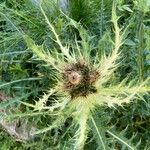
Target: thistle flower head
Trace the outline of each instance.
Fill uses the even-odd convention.
[[[83,60],[78,60],[80,61],[74,64],[71,64],[67,65],[63,73],[64,89],[66,92],[67,90],[70,95],[72,100],[73,99],[76,98],[80,96],[87,97],[88,95],[88,94],[97,92],[95,85],[96,80],[98,80],[99,76],[99,72],[95,70],[92,67],[85,63],[86,62],[82,59]]]

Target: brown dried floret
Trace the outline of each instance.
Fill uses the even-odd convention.
[[[74,85],[78,85],[81,81],[81,75],[77,72],[73,71],[69,74],[68,75],[68,79],[70,83]]]
[[[97,91],[94,85],[98,78],[99,78],[100,74],[98,71],[94,70],[95,69],[86,64],[84,60],[80,60],[80,61],[74,64],[70,64],[66,66],[64,70],[63,75],[64,87],[63,85],[64,90],[68,92],[73,100],[75,98],[81,96],[82,96],[86,97],[88,94],[97,92]]]

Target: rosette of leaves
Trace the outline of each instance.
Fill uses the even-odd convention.
[[[119,61],[121,57],[121,53],[120,48],[123,42],[125,35],[125,30],[123,31],[120,29],[117,22],[119,18],[116,14],[115,5],[113,5],[112,14],[112,22],[114,26],[114,42],[112,39],[113,47],[111,52],[108,56],[104,53],[100,58],[99,52],[95,52],[94,59],[91,55],[91,50],[86,30],[78,23],[68,17],[62,12],[62,16],[63,15],[69,20],[69,24],[78,30],[81,40],[79,41],[75,39],[76,46],[72,48],[67,45],[63,45],[54,27],[48,18],[42,7],[42,4],[39,4],[41,12],[43,15],[51,31],[55,37],[55,41],[58,45],[59,49],[52,52],[45,51],[43,46],[38,46],[29,36],[24,34],[23,36],[27,44],[28,48],[32,50],[36,54],[38,58],[46,63],[46,65],[52,66],[56,72],[56,76],[57,84],[54,88],[47,91],[39,101],[36,101],[35,105],[23,102],[22,103],[30,107],[33,107],[34,111],[39,111],[46,110],[54,115],[54,122],[47,128],[41,129],[32,134],[38,134],[43,133],[56,128],[60,128],[65,122],[68,118],[72,118],[72,124],[74,124],[76,129],[75,134],[72,138],[72,142],[73,148],[78,150],[83,149],[90,130],[90,126],[89,122],[92,123],[101,144],[101,149],[106,149],[113,148],[109,145],[106,145],[100,132],[97,125],[100,121],[95,121],[94,113],[103,106],[114,107],[117,105],[122,106],[126,103],[129,103],[136,99],[141,99],[143,94],[145,94],[150,90],[147,85],[148,79],[141,83],[136,83],[132,81],[127,83],[125,78],[122,82],[113,85],[111,80],[113,76],[114,72],[120,64]],[[54,93],[60,93],[61,97],[56,100],[49,106],[47,104],[48,98]],[[112,133],[111,131],[107,130],[108,134],[118,140],[124,145],[130,149],[134,149],[123,140],[122,140]],[[72,149],[71,147],[68,148]]]

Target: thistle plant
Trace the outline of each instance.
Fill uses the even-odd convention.
[[[45,62],[46,65],[53,68],[56,72],[56,77],[57,83],[54,88],[48,87],[51,89],[45,93],[42,98],[35,102],[35,104],[31,104],[24,102],[20,102],[23,104],[33,108],[34,111],[38,111],[47,110],[51,114],[55,116],[54,122],[52,122],[50,126],[46,128],[37,130],[37,131],[31,134],[35,135],[40,134],[56,128],[60,128],[65,122],[67,118],[72,118],[72,122],[76,127],[75,135],[72,137],[73,149],[79,150],[83,149],[87,138],[90,131],[90,127],[89,122],[91,122],[96,131],[101,144],[102,149],[108,149],[98,129],[97,124],[93,116],[96,110],[101,108],[102,106],[115,107],[118,105],[122,107],[126,104],[130,103],[134,100],[141,99],[143,94],[145,94],[150,90],[147,85],[148,79],[141,83],[131,81],[129,82],[125,79],[119,83],[112,84],[111,79],[121,62],[122,55],[120,49],[124,41],[126,30],[127,29],[123,30],[119,27],[118,22],[119,17],[116,14],[116,7],[114,3],[112,10],[112,21],[114,28],[114,40],[112,40],[113,46],[111,53],[107,55],[105,53],[100,57],[98,52],[93,56],[91,55],[91,51],[89,43],[87,39],[88,34],[81,24],[73,20],[66,15],[62,11],[61,13],[66,19],[70,25],[77,29],[80,35],[81,39],[80,41],[75,39],[76,46],[72,48],[68,45],[64,45],[61,40],[58,34],[50,20],[48,18],[42,6],[42,1],[39,5],[41,11],[50,30],[54,35],[55,39],[52,39],[58,44],[59,50],[52,51],[45,51],[43,46],[36,45],[34,41],[27,35],[23,33],[23,37],[27,44],[28,48],[32,50],[34,54],[36,54],[39,59]],[[47,105],[48,98],[55,93],[60,93],[61,97],[50,105],[51,106]],[[109,131],[108,129],[106,132],[121,142],[130,149],[134,149],[132,147]]]

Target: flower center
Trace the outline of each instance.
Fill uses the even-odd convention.
[[[68,75],[68,79],[70,83],[74,85],[78,85],[79,84],[81,80],[81,75],[77,72],[73,71],[69,74]]]
[[[96,82],[100,75],[97,71],[92,68],[94,67],[90,67],[82,60],[77,63],[68,65],[66,66],[63,74],[64,88],[64,90],[68,92],[70,95],[72,99],[76,98],[80,96],[84,96],[85,97],[89,94],[97,92],[97,90],[95,86],[94,87],[95,83]]]

